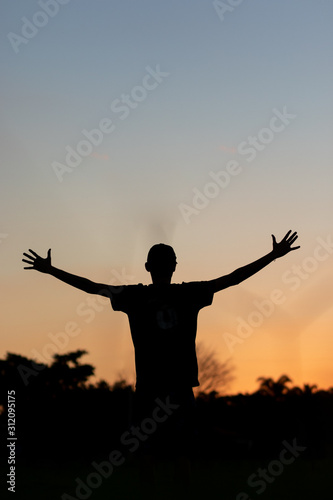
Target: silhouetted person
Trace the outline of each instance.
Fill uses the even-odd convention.
[[[175,252],[170,246],[161,243],[153,246],[149,251],[145,268],[151,274],[152,284],[148,285],[143,284],[120,286],[107,285],[93,282],[58,269],[51,265],[51,249],[45,259],[30,250],[31,255],[24,253],[27,258],[22,260],[30,266],[23,269],[34,269],[51,275],[69,284],[86,292],[110,297],[113,309],[128,314],[131,333],[135,351],[136,377],[136,421],[139,425],[150,417],[150,424],[142,427],[147,431],[140,435],[141,444],[147,457],[166,445],[173,456],[179,456],[177,474],[185,481],[189,473],[188,462],[182,459],[188,452],[192,435],[194,399],[192,387],[199,385],[195,343],[197,328],[197,318],[199,310],[212,303],[214,293],[242,282],[262,269],[276,259],[300,247],[291,247],[298,237],[296,232],[289,231],[278,244],[273,234],[273,250],[259,259],[224,276],[208,281],[171,284],[171,279],[177,264]],[[150,468],[145,468],[148,482],[152,478]],[[162,406],[155,401],[162,402]]]

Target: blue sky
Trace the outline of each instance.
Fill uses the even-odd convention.
[[[254,293],[264,296],[281,283],[283,272],[312,255],[319,236],[326,239],[332,230],[332,27],[333,4],[316,0],[267,2],[263,0],[242,1],[220,19],[212,1],[106,1],[71,0],[66,3],[43,3],[58,11],[51,18],[37,1],[3,1],[1,7],[2,120],[1,155],[2,214],[0,232],[4,275],[7,286],[22,286],[22,294],[10,294],[5,298],[9,308],[29,309],[18,324],[6,319],[11,336],[1,350],[26,351],[45,343],[45,329],[59,330],[72,314],[79,297],[62,285],[50,284],[48,277],[22,274],[20,255],[29,247],[43,254],[51,246],[55,265],[100,281],[110,271],[126,268],[135,281],[150,282],[142,266],[149,247],[157,241],[173,244],[181,262],[174,281],[215,278],[270,251],[270,233],[282,237],[289,228],[299,230],[302,248],[232,294],[243,308],[243,299],[238,294]],[[108,135],[59,182],[52,165],[56,161],[65,164],[66,147],[74,148],[85,138],[81,130],[95,130],[104,118],[113,121],[114,131]],[[202,330],[222,358],[230,355],[217,332],[229,325],[228,313],[221,314],[229,294],[216,298],[217,306],[202,313]],[[120,328],[111,311],[102,321],[90,326],[102,334],[84,339],[102,376],[110,376],[121,366],[111,370],[99,353],[114,341],[103,334],[105,328]],[[212,180],[211,173],[225,172],[229,161],[236,162],[241,173],[231,176],[225,187],[215,188],[215,196],[203,202],[204,209],[195,208],[192,200],[197,192],[206,193]],[[294,369],[296,380],[309,377],[328,380],[320,371],[306,371],[311,364],[317,368],[328,341],[325,333],[322,342],[316,342],[312,361],[306,362],[303,353],[297,366],[290,361],[290,375]],[[280,354],[286,347],[282,341],[276,352],[261,339],[265,354],[259,356],[263,369],[276,365],[276,375],[289,365],[282,363]],[[125,119],[111,109],[112,102],[132,93],[140,97]],[[252,162],[239,152],[239,145],[250,138],[263,138]],[[148,69],[164,73],[156,88],[139,93]],[[276,111],[294,116],[279,132],[267,130]],[[26,34],[26,20],[46,25],[34,29],[34,35],[14,47],[13,34]],[[258,368],[242,373],[243,360],[236,351],[233,355],[241,388]],[[42,323],[35,305],[41,299],[49,314],[51,324]],[[310,285],[313,298],[329,292],[328,283]],[[118,358],[130,359],[130,342],[113,346],[120,351]],[[331,261],[324,261],[311,279],[331,272]],[[249,339],[244,357],[259,351],[257,345]],[[179,207],[185,205],[194,211],[186,221]],[[25,327],[35,332],[29,341],[21,336]],[[311,322],[323,320],[316,309]],[[55,302],[59,295],[64,298],[65,306]],[[69,345],[74,349],[80,345],[80,338]],[[129,360],[121,367],[128,370]],[[291,315],[292,300],[288,302]]]

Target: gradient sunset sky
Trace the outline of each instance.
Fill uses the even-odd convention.
[[[149,248],[158,241],[173,245],[179,263],[172,282],[207,280],[221,276],[270,252],[272,232],[280,240],[289,229],[298,231],[301,249],[283,257],[241,285],[216,294],[212,306],[200,311],[198,341],[215,350],[221,361],[231,358],[235,379],[228,392],[255,391],[259,375],[276,378],[285,373],[298,385],[310,383],[326,389],[333,386],[333,225],[332,167],[333,3],[315,0],[244,1],[239,2],[195,0],[95,1],[84,0],[52,1],[4,0],[1,7],[2,120],[1,129],[1,202],[0,251],[2,266],[2,329],[0,357],[11,351],[48,363],[53,349],[61,353],[85,348],[90,354],[82,359],[96,366],[96,377],[112,383],[120,374],[134,380],[134,358],[127,317],[103,301],[37,272],[23,270],[22,253],[31,248],[43,256],[52,247],[52,265],[98,282],[118,284],[151,282],[144,265]]]

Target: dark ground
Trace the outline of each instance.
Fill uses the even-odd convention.
[[[266,468],[269,462],[264,460],[223,460],[225,461],[197,459],[192,467],[192,479],[191,492],[185,496],[192,499],[217,500],[251,500],[255,499],[266,500],[333,500],[332,472],[333,459],[313,460],[299,457],[292,464],[284,466],[283,472],[274,478],[270,476],[271,482],[261,494],[257,493],[258,487],[252,487],[247,484],[247,480],[250,475],[257,472],[258,468]],[[84,482],[90,473],[94,471],[90,463],[69,462],[57,463],[41,462],[18,464],[17,469],[17,490],[15,494],[8,494],[8,498],[31,500],[72,500],[78,498],[96,500],[137,500],[141,499],[137,462],[135,460],[116,467],[109,478],[101,480],[101,485],[93,490],[82,491],[79,497],[75,492],[76,478],[81,478]],[[184,493],[173,486],[172,475],[173,467],[169,461],[158,462],[157,470],[158,474],[158,491],[154,498],[163,500],[170,499],[184,498]],[[6,489],[3,479],[7,471],[1,467],[1,491]]]

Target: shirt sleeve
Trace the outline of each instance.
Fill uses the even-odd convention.
[[[208,281],[204,281],[200,282],[196,282],[184,283],[183,284],[187,293],[187,299],[198,308],[198,310],[204,307],[211,305],[213,300],[214,292],[212,284]]]
[[[119,289],[112,293],[111,298],[111,303],[113,310],[118,311],[126,312],[129,300],[129,294],[130,296],[129,289],[128,291],[129,286],[121,286],[123,287],[119,287]]]
[[[138,301],[138,295],[139,289],[141,285],[126,285],[118,287],[120,288],[111,294],[111,303],[113,310],[128,313],[135,305]]]

